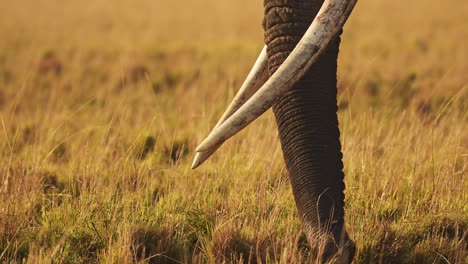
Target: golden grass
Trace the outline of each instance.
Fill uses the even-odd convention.
[[[211,161],[194,171],[189,168],[194,149],[213,126],[241,83],[262,46],[262,5],[248,0],[224,1],[206,0],[189,2],[110,0],[87,1],[17,0],[1,4],[0,16],[0,260],[7,262],[130,262],[179,263],[262,262],[273,263],[310,262],[280,151],[274,120],[270,112],[224,145]],[[468,8],[467,1],[416,0],[412,1],[361,1],[345,29],[340,57],[339,104],[346,177],[347,225],[358,246],[356,263],[468,263],[468,188],[466,180],[467,159],[468,63],[466,15]]]

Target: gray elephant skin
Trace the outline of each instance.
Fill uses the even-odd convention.
[[[355,247],[346,230],[344,220],[344,176],[337,111],[337,62],[342,29],[357,0],[264,0],[264,16],[263,23],[265,47],[244,84],[228,109],[208,137],[198,146],[193,168],[197,167],[219,148],[223,142],[245,127],[272,106],[276,120],[283,154],[298,211],[313,256],[321,262],[348,263],[354,258]]]

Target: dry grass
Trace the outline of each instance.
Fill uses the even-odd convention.
[[[309,262],[308,256],[283,162],[272,115],[268,113],[225,145],[207,164],[195,171],[189,170],[194,148],[213,126],[241,83],[262,46],[261,4],[246,0],[226,1],[204,0],[187,3],[147,0],[88,1],[16,0],[1,4],[0,16],[0,262],[60,262],[71,263],[94,262],[214,263],[225,262]],[[468,2],[454,0],[376,1],[360,1],[345,30],[340,57],[340,115],[347,187],[347,223],[358,247],[356,263],[468,263],[468,188],[466,179],[468,136],[468,61],[466,17]]]

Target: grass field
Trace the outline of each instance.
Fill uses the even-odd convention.
[[[166,263],[311,262],[285,170],[274,119],[270,111],[226,144],[205,164],[194,172],[190,168],[195,146],[206,136],[236,92],[263,46],[262,2],[246,0],[224,1],[96,0],[92,1],[17,0],[2,2],[0,10],[0,262],[57,263],[120,263],[137,262]],[[468,263],[468,52],[467,1],[451,0],[444,1],[428,0],[401,1],[361,0],[345,28],[340,55],[339,78],[339,112],[346,176],[346,220],[349,231],[357,244],[356,263]]]

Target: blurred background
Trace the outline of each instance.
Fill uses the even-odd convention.
[[[38,262],[178,262],[307,262],[308,255],[284,166],[272,114],[268,112],[239,135],[228,141],[209,162],[195,172],[189,169],[195,146],[207,135],[239,88],[263,46],[262,2],[245,0],[227,1],[206,0],[192,1],[128,0],[61,1],[55,0],[6,0],[0,6],[0,260]],[[345,27],[339,58],[339,108],[347,188],[347,222],[358,247],[356,263],[462,263],[467,261],[468,209],[466,174],[467,160],[468,42],[468,2],[457,0],[425,0],[403,1],[360,0]]]

